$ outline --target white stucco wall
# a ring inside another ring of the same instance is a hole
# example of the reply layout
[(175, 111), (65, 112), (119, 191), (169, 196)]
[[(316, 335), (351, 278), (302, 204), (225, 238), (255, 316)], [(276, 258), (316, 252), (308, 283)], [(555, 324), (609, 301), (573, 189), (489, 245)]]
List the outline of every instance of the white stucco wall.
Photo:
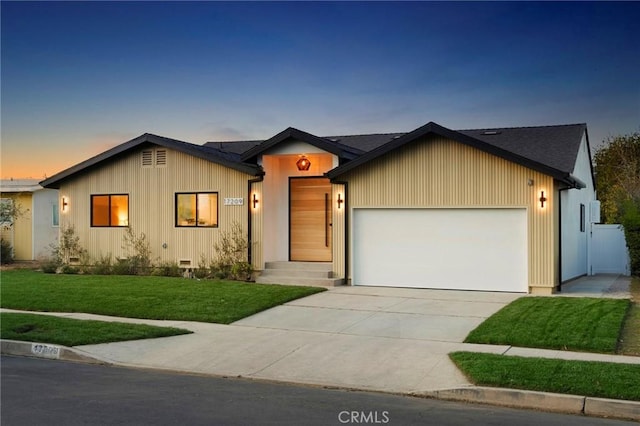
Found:
[[(258, 161), (265, 171), (263, 186), (264, 230), (264, 239), (263, 252), (265, 261), (289, 261), (289, 177), (322, 177), (325, 173), (338, 165), (338, 157), (309, 144), (299, 141), (291, 141), (279, 144), (261, 156)], [(309, 171), (299, 171), (295, 164), (300, 155), (306, 155), (312, 163)]]
[(41, 189), (33, 193), (33, 219), (32, 223), (33, 229), (33, 259), (49, 256), (51, 253), (51, 244), (57, 244), (59, 232), (59, 227), (54, 225), (53, 221), (54, 209), (59, 213), (58, 196), (59, 191), (52, 189)]
[[(561, 243), (562, 247), (561, 254), (561, 281), (566, 281), (576, 277), (588, 274), (589, 244), (589, 239), (591, 227), (590, 214), (590, 204), (595, 198), (595, 190), (591, 173), (590, 155), (585, 133), (582, 140), (576, 160), (576, 164), (572, 174), (586, 184), (586, 188), (561, 191)], [(585, 229), (583, 233), (580, 227), (581, 217), (580, 204), (585, 205)]]

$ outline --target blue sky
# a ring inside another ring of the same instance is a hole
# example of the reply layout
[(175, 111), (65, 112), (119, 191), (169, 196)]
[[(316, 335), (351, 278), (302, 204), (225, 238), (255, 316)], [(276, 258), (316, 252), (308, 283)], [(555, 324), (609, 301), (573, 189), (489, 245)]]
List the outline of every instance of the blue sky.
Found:
[(214, 140), (267, 139), (290, 125), (318, 135), (409, 131), (431, 121), (453, 129), (559, 124), (587, 122), (592, 146), (597, 146), (606, 136), (640, 131), (640, 3), (421, 2), (243, 3), (205, 2), (1, 2), (2, 178), (49, 176), (127, 140), (148, 132), (196, 143)]

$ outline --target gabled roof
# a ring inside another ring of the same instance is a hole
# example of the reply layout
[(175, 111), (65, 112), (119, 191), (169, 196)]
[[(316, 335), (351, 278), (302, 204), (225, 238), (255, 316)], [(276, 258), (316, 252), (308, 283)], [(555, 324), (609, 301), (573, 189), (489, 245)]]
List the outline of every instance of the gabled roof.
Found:
[(302, 141), (342, 158), (349, 159), (355, 158), (363, 153), (363, 151), (355, 148), (344, 145), (332, 140), (316, 136), (306, 132), (290, 127), (276, 135), (243, 153), (241, 157), (242, 161), (255, 161), (258, 156), (264, 153), (273, 147), (289, 139)]
[[(494, 140), (487, 137), (499, 135), (497, 128), (490, 131), (453, 131), (430, 121), (425, 125), (411, 132), (395, 138), (357, 158), (326, 173), (327, 178), (335, 179), (343, 174), (420, 138), (428, 136), (439, 136), (456, 141), (492, 154), (551, 176), (574, 187), (585, 187), (584, 183), (571, 175), (574, 167), (577, 154), (576, 142), (578, 146), (583, 136), (574, 129), (569, 130), (567, 137), (572, 138), (571, 147), (562, 150), (563, 154), (562, 161), (552, 161), (548, 164), (542, 161), (547, 157), (544, 152), (546, 143), (553, 144), (563, 142), (563, 138), (549, 137), (545, 138), (539, 134), (535, 137), (531, 136), (537, 142), (544, 141), (543, 147), (536, 143), (528, 144), (527, 138), (521, 144), (517, 139), (509, 138), (502, 139), (503, 144), (490, 143), (486, 140)], [(573, 163), (569, 165), (570, 150), (573, 154)], [(484, 136), (483, 140), (471, 135)], [(531, 155), (534, 153), (540, 153), (540, 155)], [(525, 132), (520, 132), (522, 137)], [(537, 133), (539, 128), (535, 128)], [(581, 128), (583, 133), (585, 128)], [(572, 140), (577, 138), (577, 142)]]
[(538, 162), (567, 173), (573, 172), (576, 162), (582, 138), (586, 131), (586, 123), (577, 124), (531, 127), (503, 128), (467, 130), (462, 130), (458, 132), (464, 134)]
[(88, 169), (120, 155), (126, 153), (135, 148), (152, 144), (175, 150), (243, 172), (252, 175), (259, 175), (263, 172), (259, 166), (242, 163), (238, 154), (223, 152), (212, 148), (146, 133), (145, 134), (117, 146), (100, 154), (67, 169), (55, 175), (40, 182), (43, 187), (59, 189), (62, 182), (67, 179), (80, 173), (84, 172)]

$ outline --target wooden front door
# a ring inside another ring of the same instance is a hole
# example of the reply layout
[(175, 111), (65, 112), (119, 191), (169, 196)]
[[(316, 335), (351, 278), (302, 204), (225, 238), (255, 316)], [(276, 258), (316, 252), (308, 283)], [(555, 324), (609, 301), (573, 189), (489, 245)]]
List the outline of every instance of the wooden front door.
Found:
[(328, 262), (332, 261), (331, 202), (331, 184), (327, 178), (290, 178), (290, 261), (315, 261)]

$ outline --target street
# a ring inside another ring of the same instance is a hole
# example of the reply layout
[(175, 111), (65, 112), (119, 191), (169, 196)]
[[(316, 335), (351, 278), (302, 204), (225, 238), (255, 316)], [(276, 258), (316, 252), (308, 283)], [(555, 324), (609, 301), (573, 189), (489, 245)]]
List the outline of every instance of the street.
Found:
[(385, 394), (309, 387), (231, 378), (208, 377), (178, 373), (103, 366), (36, 359), (1, 356), (1, 422), (3, 426), (53, 424), (76, 425), (110, 425), (114, 424), (151, 425), (309, 425), (372, 424), (407, 425), (563, 425), (618, 425), (634, 423), (595, 418), (447, 402)]

